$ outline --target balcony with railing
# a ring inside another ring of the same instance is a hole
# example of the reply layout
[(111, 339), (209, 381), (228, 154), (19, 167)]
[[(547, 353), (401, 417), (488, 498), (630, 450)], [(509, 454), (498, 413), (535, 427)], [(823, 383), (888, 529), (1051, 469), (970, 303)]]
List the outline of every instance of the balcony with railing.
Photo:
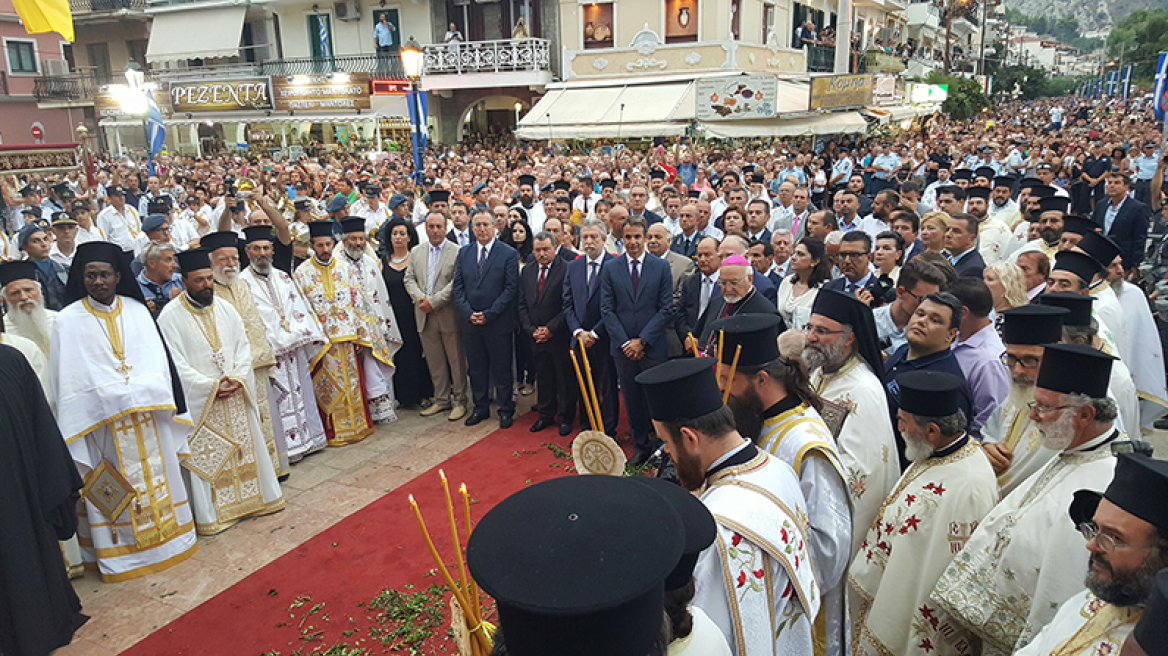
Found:
[(812, 73), (829, 73), (834, 71), (835, 57), (835, 46), (806, 45), (807, 68), (807, 72)]
[(69, 0), (71, 14), (76, 17), (83, 17), (89, 15), (105, 15), (124, 11), (129, 12), (140, 12), (150, 6), (149, 0)]
[(515, 86), (544, 86), (552, 81), (551, 41), (540, 38), (490, 40), (452, 44), (433, 44), (424, 46), (423, 87), (429, 89), (485, 88)]

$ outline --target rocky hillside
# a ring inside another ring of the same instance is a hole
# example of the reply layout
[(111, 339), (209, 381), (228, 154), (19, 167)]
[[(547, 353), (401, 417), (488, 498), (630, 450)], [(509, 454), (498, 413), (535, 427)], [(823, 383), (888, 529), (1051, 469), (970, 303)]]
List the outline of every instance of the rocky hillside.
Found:
[(1135, 10), (1148, 9), (1164, 6), (1164, 0), (1003, 0), (1004, 6), (1030, 16), (1077, 17), (1082, 33), (1112, 27)]

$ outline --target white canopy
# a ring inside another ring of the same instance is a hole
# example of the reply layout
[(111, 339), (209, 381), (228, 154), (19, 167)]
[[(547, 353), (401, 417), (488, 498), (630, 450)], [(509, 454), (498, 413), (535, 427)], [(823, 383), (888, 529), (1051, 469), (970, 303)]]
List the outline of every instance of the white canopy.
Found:
[(146, 56), (148, 62), (180, 61), (189, 59), (233, 57), (239, 55), (242, 32), (247, 6), (228, 6), (177, 12), (158, 13), (153, 16)]
[(576, 139), (665, 136), (681, 136), (695, 116), (694, 80), (690, 79), (652, 84), (630, 84), (588, 87), (566, 87), (551, 89), (535, 105), (520, 122), (516, 135), (522, 139)]
[(771, 119), (765, 119), (717, 122), (708, 122), (703, 124), (707, 137), (720, 138), (787, 137), (863, 133), (867, 128), (867, 123), (857, 111), (835, 112), (789, 118), (778, 117)]

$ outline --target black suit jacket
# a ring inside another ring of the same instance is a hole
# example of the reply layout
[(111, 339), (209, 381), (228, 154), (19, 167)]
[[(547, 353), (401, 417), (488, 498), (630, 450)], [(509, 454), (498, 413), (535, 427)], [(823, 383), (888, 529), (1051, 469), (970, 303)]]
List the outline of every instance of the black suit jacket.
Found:
[[(516, 250), (496, 239), (490, 250), (481, 276), (477, 262), (479, 249), (477, 242), (462, 248), (458, 255), (453, 283), (453, 296), (460, 313), (462, 332), (481, 331), (487, 333), (513, 332), (516, 313), (515, 307), (518, 284), (518, 256)], [(469, 323), (469, 317), (475, 312), (483, 312), (487, 322), (483, 327)]]
[(981, 278), (986, 265), (980, 253), (974, 248), (963, 256), (955, 266), (958, 276), (962, 278)]
[(568, 263), (562, 259), (553, 257), (547, 272), (542, 293), (538, 290), (538, 281), (540, 266), (536, 261), (524, 267), (520, 275), (520, 291), (518, 299), (519, 318), (523, 331), (530, 335), (539, 327), (546, 326), (552, 334), (552, 339), (546, 342), (534, 342), (535, 350), (545, 350), (553, 348), (566, 348), (569, 334), (563, 306), (562, 293)]
[(659, 223), (663, 221), (663, 217), (645, 209), (643, 215), (647, 225), (651, 226), (656, 223)]
[(663, 360), (667, 358), (667, 345), (665, 333), (673, 314), (673, 284), (669, 263), (646, 252), (642, 257), (638, 285), (635, 291), (632, 286), (628, 254), (623, 255), (601, 267), (601, 314), (610, 337), (610, 351), (614, 358), (625, 358), (621, 348), (629, 339), (638, 338), (642, 341), (644, 356), (651, 360)]
[[(703, 276), (700, 271), (695, 271), (682, 282), (680, 294), (674, 312), (674, 329), (679, 339), (683, 344), (689, 333), (695, 333), (699, 318), (699, 310), (701, 294), (701, 281)], [(713, 286), (707, 308), (715, 303), (721, 296), (720, 286), (716, 282)]]
[(570, 262), (577, 258), (578, 254), (561, 247), (557, 247), (555, 257), (565, 262)]
[[(1125, 269), (1133, 268), (1142, 262), (1151, 213), (1150, 208), (1129, 195), (1121, 204), (1109, 231), (1105, 234), (1113, 239), (1120, 248)], [(1102, 230), (1105, 226), (1106, 214), (1111, 205), (1110, 197), (1105, 202), (1097, 203), (1092, 218)]]
[[(878, 275), (873, 273), (863, 288), (873, 295), (874, 302), (872, 308), (882, 303), (885, 291), (882, 289), (878, 279)], [(823, 288), (846, 293), (847, 289), (848, 281), (845, 276), (831, 280), (823, 284)]]
[(598, 269), (590, 288), (587, 281), (588, 258), (582, 255), (567, 264), (562, 293), (563, 310), (570, 334), (574, 334), (578, 330), (594, 331), (602, 342), (606, 339), (607, 333), (600, 311), (600, 274), (606, 264), (616, 257), (606, 252), (602, 257), (601, 265)]
[[(704, 313), (702, 314), (694, 328), (695, 334), (699, 339), (700, 345), (706, 345), (710, 337), (711, 325), (721, 317), (727, 305), (724, 297), (719, 296), (718, 298), (711, 298)], [(741, 303), (735, 314), (778, 314), (777, 306), (768, 300), (755, 289), (751, 295)], [(780, 318), (780, 333), (785, 332), (787, 327)]]

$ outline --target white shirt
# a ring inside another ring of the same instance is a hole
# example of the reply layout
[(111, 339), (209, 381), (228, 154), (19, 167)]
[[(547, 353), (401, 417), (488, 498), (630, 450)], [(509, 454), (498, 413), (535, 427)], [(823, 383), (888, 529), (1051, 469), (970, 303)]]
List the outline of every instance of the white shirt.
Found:
[(493, 246), (497, 240), (493, 239), (486, 244), (478, 244), (477, 252), (476, 263), (489, 257), (489, 254)]

